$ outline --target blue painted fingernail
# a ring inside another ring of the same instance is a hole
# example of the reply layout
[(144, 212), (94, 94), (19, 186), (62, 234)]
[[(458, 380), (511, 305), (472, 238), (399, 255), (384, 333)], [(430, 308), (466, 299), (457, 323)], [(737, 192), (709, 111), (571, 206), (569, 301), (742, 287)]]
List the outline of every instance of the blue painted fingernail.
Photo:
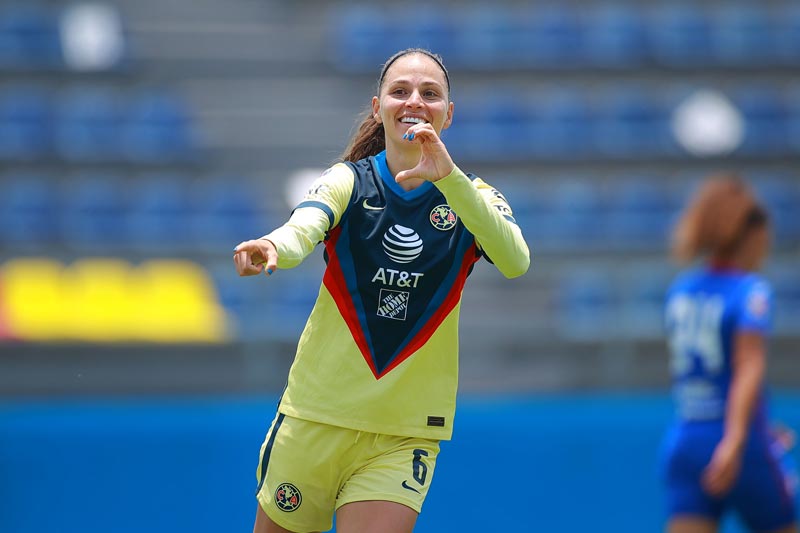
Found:
[(268, 275), (271, 275), (273, 272), (273, 270), (268, 268), (266, 272), (267, 272)]
[(407, 139), (408, 138), (408, 134), (404, 134), (403, 137), (403, 139)]
[(413, 140), (415, 135), (415, 133), (412, 133), (409, 138), (409, 140)]

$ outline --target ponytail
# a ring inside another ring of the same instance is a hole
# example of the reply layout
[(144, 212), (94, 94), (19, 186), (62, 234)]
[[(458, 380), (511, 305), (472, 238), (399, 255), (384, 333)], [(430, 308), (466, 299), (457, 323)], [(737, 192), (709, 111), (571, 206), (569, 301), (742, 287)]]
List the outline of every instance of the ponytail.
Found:
[(378, 154), (385, 149), (385, 140), (383, 124), (377, 122), (370, 107), (363, 115), (362, 121), (341, 158), (342, 161), (356, 162), (361, 159)]

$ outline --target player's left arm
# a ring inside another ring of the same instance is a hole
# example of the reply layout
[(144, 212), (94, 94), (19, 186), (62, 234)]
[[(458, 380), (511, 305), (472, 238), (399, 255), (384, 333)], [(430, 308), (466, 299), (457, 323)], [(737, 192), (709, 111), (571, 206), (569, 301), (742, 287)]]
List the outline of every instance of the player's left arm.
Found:
[(726, 493), (735, 481), (739, 472), (741, 457), (754, 411), (758, 402), (766, 373), (767, 358), (766, 337), (770, 323), (771, 291), (766, 282), (760, 282), (753, 285), (746, 291), (734, 338), (732, 358), (732, 378), (727, 401), (723, 438), (717, 446), (704, 476), (705, 487), (711, 494), (720, 495)]
[(479, 246), (487, 257), (505, 277), (510, 278), (521, 276), (528, 270), (530, 263), (530, 252), (520, 229), (514, 220), (511, 208), (502, 194), (479, 178), (472, 180), (456, 166), (449, 175), (433, 183), (443, 193), (450, 206), (461, 219), (467, 229), (474, 235)]

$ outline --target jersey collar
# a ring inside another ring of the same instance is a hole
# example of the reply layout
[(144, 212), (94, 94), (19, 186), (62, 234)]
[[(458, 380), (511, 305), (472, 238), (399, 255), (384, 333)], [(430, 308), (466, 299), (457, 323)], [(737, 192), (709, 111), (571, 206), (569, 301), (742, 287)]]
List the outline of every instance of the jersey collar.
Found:
[(386, 152), (385, 150), (374, 156), (375, 163), (381, 178), (385, 185), (389, 187), (395, 194), (406, 200), (412, 200), (425, 194), (434, 186), (428, 180), (415, 189), (408, 191), (404, 190), (395, 180), (386, 163)]

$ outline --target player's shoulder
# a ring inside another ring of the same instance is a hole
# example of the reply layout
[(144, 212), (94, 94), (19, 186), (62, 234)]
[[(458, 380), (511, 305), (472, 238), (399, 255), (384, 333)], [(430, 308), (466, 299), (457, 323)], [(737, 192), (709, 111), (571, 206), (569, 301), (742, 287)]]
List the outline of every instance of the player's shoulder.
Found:
[(766, 277), (759, 273), (754, 272), (743, 275), (740, 284), (740, 290), (743, 295), (752, 298), (754, 294), (760, 294), (766, 297), (770, 297), (772, 293), (772, 286), (770, 282)]

